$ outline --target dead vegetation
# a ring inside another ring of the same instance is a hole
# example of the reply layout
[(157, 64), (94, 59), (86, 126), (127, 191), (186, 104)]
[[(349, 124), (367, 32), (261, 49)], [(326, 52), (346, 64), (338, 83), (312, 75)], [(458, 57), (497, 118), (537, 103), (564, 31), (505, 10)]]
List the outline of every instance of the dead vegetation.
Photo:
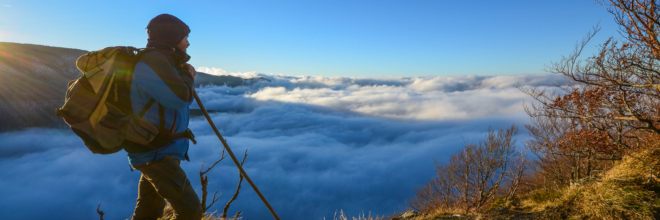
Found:
[(592, 181), (574, 185), (561, 191), (562, 196), (543, 205), (549, 208), (564, 209), (571, 217), (582, 219), (655, 219), (659, 209), (660, 202), (657, 198), (659, 183), (657, 178), (660, 158), (660, 150), (654, 149), (632, 154), (626, 157), (611, 169)]
[(344, 210), (339, 210), (339, 213), (335, 212), (335, 215), (334, 215), (332, 220), (381, 220), (392, 219), (384, 216), (377, 216), (373, 217), (372, 218), (371, 213), (365, 214), (364, 212), (359, 215), (356, 217), (346, 215), (343, 211)]
[(423, 186), (415, 189), (416, 197), (410, 200), (409, 205), (415, 210), (425, 213), (460, 213), (468, 214), (472, 211), (480, 211), (500, 193), (504, 193), (506, 201), (514, 195), (518, 188), (527, 165), (524, 152), (516, 154), (514, 136), (518, 131), (517, 127), (495, 131), (490, 129), (483, 140), (475, 143), (466, 143), (463, 149), (456, 152), (447, 163), (440, 163), (436, 161), (436, 177)]
[(473, 212), (468, 215), (457, 215), (461, 210), (445, 210), (425, 213), (421, 213), (417, 216), (403, 219), (415, 220), (460, 219), (602, 219), (606, 220), (625, 219), (632, 219), (649, 220), (658, 219), (658, 214), (660, 210), (660, 199), (657, 195), (660, 191), (660, 149), (648, 149), (625, 156), (622, 160), (617, 162), (612, 168), (590, 180), (586, 179), (581, 183), (562, 188), (558, 191), (540, 188), (532, 191), (517, 194), (513, 199), (503, 203), (503, 196), (496, 198), (489, 209), (479, 213)]
[(100, 210), (101, 203), (99, 203), (98, 207), (97, 205), (97, 210), (96, 210), (100, 217), (100, 220), (103, 220), (103, 216), (106, 214), (104, 212)]

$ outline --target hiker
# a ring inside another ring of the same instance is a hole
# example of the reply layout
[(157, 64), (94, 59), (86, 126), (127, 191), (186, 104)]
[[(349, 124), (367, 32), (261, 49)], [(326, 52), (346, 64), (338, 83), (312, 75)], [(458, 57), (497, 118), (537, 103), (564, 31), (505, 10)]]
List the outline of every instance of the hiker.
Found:
[[(154, 49), (141, 56), (135, 67), (130, 90), (132, 109), (135, 114), (139, 114), (144, 111), (143, 118), (153, 125), (172, 134), (189, 132), (188, 126), (189, 120), (189, 106), (193, 100), (194, 78), (196, 73), (193, 67), (186, 63), (191, 57), (187, 54), (189, 27), (177, 17), (167, 14), (162, 14), (153, 18), (147, 26), (148, 40), (147, 49)], [(175, 217), (171, 219), (198, 220), (202, 218), (203, 212), (199, 198), (190, 183), (185, 173), (179, 165), (182, 160), (188, 160), (189, 139), (179, 138), (168, 142), (158, 149), (140, 153), (128, 153), (129, 164), (142, 173), (139, 185), (137, 202), (132, 219), (137, 220), (155, 220), (163, 215), (163, 211), (167, 201), (173, 208)]]

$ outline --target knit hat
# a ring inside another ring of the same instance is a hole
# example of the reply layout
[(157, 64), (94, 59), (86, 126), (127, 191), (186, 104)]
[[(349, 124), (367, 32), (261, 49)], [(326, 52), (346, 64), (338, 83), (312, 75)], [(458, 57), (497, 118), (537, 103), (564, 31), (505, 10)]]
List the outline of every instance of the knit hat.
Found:
[(162, 14), (155, 17), (151, 20), (146, 28), (148, 30), (149, 42), (150, 43), (164, 44), (174, 46), (179, 43), (182, 39), (190, 33), (189, 27), (182, 21), (176, 17), (172, 15), (168, 14)]

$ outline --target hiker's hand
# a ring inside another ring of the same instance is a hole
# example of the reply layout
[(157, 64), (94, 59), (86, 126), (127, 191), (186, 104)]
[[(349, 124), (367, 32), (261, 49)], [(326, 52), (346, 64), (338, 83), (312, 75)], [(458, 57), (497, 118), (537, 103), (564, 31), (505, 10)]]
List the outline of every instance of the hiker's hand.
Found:
[(194, 79), (196, 75), (196, 72), (193, 66), (187, 63), (185, 63), (181, 65), (185, 68), (186, 68), (193, 78)]

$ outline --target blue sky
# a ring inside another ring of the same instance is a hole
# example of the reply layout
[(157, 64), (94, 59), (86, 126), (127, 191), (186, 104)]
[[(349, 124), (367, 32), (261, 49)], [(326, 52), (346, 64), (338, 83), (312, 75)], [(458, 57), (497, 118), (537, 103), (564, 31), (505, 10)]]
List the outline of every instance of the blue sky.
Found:
[(575, 42), (583, 37), (590, 28), (600, 22), (603, 29), (590, 47), (591, 51), (608, 37), (617, 34), (611, 15), (607, 13), (606, 7), (589, 0), (524, 1), (520, 0), (498, 1), (387, 1), (274, 1), (256, 0), (234, 1), (93, 1), (0, 0), (0, 41), (38, 44), (92, 50), (118, 45), (145, 46), (147, 37), (145, 27), (150, 19), (161, 13), (170, 13), (180, 18), (192, 28), (189, 52), (193, 58), (190, 63), (197, 67), (216, 67), (231, 72), (256, 72), (293, 75), (340, 76), (409, 76), (432, 75), (501, 75), (541, 73), (543, 66), (571, 52)]

